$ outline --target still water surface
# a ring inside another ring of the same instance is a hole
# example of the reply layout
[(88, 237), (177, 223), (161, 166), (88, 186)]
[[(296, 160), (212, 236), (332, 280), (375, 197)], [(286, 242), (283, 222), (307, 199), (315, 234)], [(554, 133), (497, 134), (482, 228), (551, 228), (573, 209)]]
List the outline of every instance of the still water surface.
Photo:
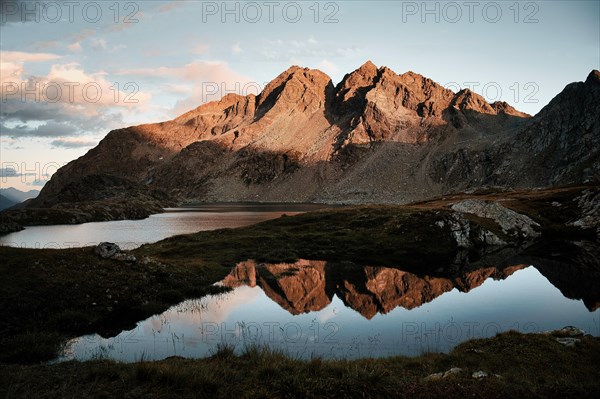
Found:
[(536, 267), (524, 264), (502, 268), (489, 267), (471, 270), (449, 278), (419, 276), (396, 269), (380, 267), (342, 266), (325, 262), (301, 260), (293, 264), (257, 264), (251, 261), (240, 263), (220, 284), (233, 288), (231, 292), (183, 302), (160, 314), (139, 322), (135, 328), (108, 339), (95, 335), (82, 336), (69, 342), (61, 360), (107, 358), (129, 362), (145, 359), (163, 359), (173, 355), (194, 358), (210, 356), (219, 345), (228, 344), (240, 351), (255, 345), (272, 347), (294, 357), (309, 358), (316, 355), (328, 358), (384, 357), (394, 355), (417, 355), (427, 351), (448, 351), (461, 342), (476, 337), (490, 337), (499, 332), (512, 329), (524, 332), (540, 332), (573, 325), (596, 336), (600, 335), (600, 312), (598, 298), (587, 303), (577, 299), (567, 299)]
[[(292, 356), (306, 358), (316, 355), (329, 358), (383, 357), (393, 355), (417, 355), (426, 351), (447, 351), (461, 342), (476, 337), (490, 337), (499, 332), (513, 329), (525, 332), (539, 332), (572, 325), (600, 337), (600, 280), (597, 253), (581, 247), (593, 256), (565, 256), (569, 267), (551, 260), (512, 263), (508, 266), (469, 267), (444, 276), (419, 275), (393, 268), (343, 264), (314, 260), (300, 260), (292, 264), (258, 264), (250, 260), (238, 264), (220, 284), (232, 289), (228, 293), (184, 301), (162, 313), (139, 322), (135, 328), (111, 338), (90, 335), (77, 338), (69, 342), (60, 360), (103, 358), (132, 361), (180, 356), (195, 358), (210, 356), (220, 344), (228, 344), (240, 351), (249, 346), (258, 345), (280, 350)], [(323, 208), (323, 205), (213, 204), (196, 207), (171, 209), (143, 220), (101, 222), (76, 225), (38, 226), (0, 237), (0, 244), (33, 248), (58, 248), (93, 245), (103, 241), (117, 242), (122, 248), (129, 249), (175, 235), (199, 231), (243, 226), (278, 217)]]
[(0, 245), (30, 248), (62, 248), (91, 246), (105, 241), (117, 243), (122, 249), (134, 249), (145, 243), (151, 243), (174, 235), (226, 228), (232, 228), (244, 226), (279, 217), (284, 214), (291, 215), (323, 208), (327, 205), (315, 204), (211, 204), (185, 208), (167, 208), (165, 213), (152, 215), (148, 218), (141, 220), (129, 220), (87, 223), (76, 225), (30, 226), (24, 230), (6, 235), (0, 237)]

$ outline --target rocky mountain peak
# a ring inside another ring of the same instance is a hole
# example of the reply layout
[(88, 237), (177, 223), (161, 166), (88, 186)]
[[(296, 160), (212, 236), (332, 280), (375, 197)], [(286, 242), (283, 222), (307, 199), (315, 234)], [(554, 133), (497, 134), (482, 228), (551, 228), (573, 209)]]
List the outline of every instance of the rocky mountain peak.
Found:
[(600, 84), (600, 71), (598, 70), (592, 70), (588, 76), (585, 82), (585, 83), (590, 84)]
[(474, 111), (479, 113), (492, 114), (496, 114), (496, 111), (492, 107), (483, 97), (467, 88), (465, 88), (456, 93), (450, 105), (462, 111)]
[(341, 82), (335, 87), (335, 95), (336, 109), (337, 113), (341, 114), (349, 112), (357, 112), (364, 107), (364, 97), (366, 93), (374, 84), (378, 77), (378, 68), (370, 61), (367, 62), (351, 73), (345, 75)]
[(529, 114), (519, 111), (506, 102), (504, 101), (496, 101), (490, 104), (491, 106), (497, 114), (504, 114), (524, 118), (528, 118), (532, 117)]
[(377, 67), (370, 60), (346, 76), (335, 88), (329, 76), (319, 70), (294, 66), (279, 74), (258, 96), (229, 94), (219, 100), (204, 104), (170, 121), (112, 130), (94, 149), (59, 170), (31, 205), (52, 205), (63, 201), (63, 188), (90, 175), (104, 174), (129, 179), (150, 189), (164, 189), (172, 198), (208, 201), (264, 201), (387, 202), (396, 203), (419, 200), (446, 192), (490, 185), (502, 187), (532, 187), (594, 181), (600, 176), (600, 121), (600, 71), (592, 71), (585, 81), (570, 84), (534, 117), (530, 118), (504, 102), (487, 103), (483, 97), (467, 89), (454, 93), (428, 78), (411, 71), (399, 75), (387, 67)]
[(367, 60), (366, 62), (359, 67), (356, 71), (360, 71), (364, 74), (372, 74), (376, 72), (377, 72), (378, 68), (371, 60)]
[(299, 104), (308, 107), (324, 107), (324, 102), (326, 89), (331, 83), (331, 78), (320, 70), (294, 66), (289, 68), (269, 83), (258, 96), (257, 101), (257, 113), (259, 118), (272, 108), (280, 109), (282, 108), (286, 109)]

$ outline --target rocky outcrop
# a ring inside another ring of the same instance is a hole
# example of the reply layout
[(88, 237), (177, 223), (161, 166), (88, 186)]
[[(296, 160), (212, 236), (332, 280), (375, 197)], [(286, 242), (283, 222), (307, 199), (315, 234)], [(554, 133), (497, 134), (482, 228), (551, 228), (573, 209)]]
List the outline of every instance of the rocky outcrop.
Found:
[(518, 156), (526, 157), (526, 162), (520, 164), (518, 171), (508, 182), (514, 184), (548, 186), (567, 183), (600, 181), (600, 112), (600, 71), (594, 70), (589, 75), (585, 82), (571, 83), (535, 116), (531, 118), (519, 135), (519, 139), (513, 142), (514, 147), (507, 156), (507, 167), (513, 167)]
[(567, 224), (586, 229), (595, 229), (597, 233), (598, 237), (600, 237), (600, 190), (587, 189), (582, 192), (582, 195), (574, 199), (577, 203), (580, 210), (579, 218)]
[(94, 253), (98, 256), (103, 259), (109, 259), (128, 262), (129, 263), (133, 263), (137, 261), (136, 257), (129, 253), (122, 251), (118, 245), (114, 243), (107, 242), (103, 242), (94, 247)]
[(530, 239), (540, 236), (539, 230), (540, 225), (527, 216), (516, 212), (503, 206), (499, 203), (495, 201), (489, 201), (474, 199), (463, 200), (452, 205), (451, 209), (464, 213), (471, 214), (494, 221), (502, 230), (502, 233), (520, 238), (525, 238)]
[(0, 218), (0, 235), (20, 231), (24, 229), (22, 225), (15, 221), (3, 215)]
[(34, 201), (30, 200), (18, 208), (6, 210), (0, 213), (0, 229), (11, 229), (11, 226), (49, 225), (56, 224), (77, 224), (95, 221), (122, 220), (127, 219), (142, 219), (154, 214), (162, 212), (164, 208), (175, 204), (164, 191), (149, 189), (143, 185), (128, 179), (111, 175), (103, 174), (99, 175), (89, 175), (65, 185), (56, 193), (51, 191), (41, 199)]

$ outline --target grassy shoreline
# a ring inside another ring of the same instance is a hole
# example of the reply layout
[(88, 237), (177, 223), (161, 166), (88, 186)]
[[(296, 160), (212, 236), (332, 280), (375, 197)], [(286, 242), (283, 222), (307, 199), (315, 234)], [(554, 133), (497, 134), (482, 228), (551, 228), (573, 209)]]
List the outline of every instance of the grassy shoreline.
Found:
[[(172, 359), (134, 364), (122, 364), (109, 361), (36, 364), (55, 358), (67, 339), (90, 333), (111, 336), (187, 298), (199, 297), (222, 289), (212, 285), (225, 277), (237, 262), (253, 259), (262, 262), (287, 262), (302, 258), (386, 266), (431, 275), (444, 272), (441, 266), (466, 267), (492, 250), (475, 239), (461, 263), (456, 265), (457, 244), (451, 225), (454, 216), (448, 206), (451, 202), (470, 197), (466, 195), (406, 206), (363, 206), (321, 211), (277, 219), (238, 229), (224, 229), (168, 238), (157, 243), (145, 245), (131, 252), (138, 260), (132, 263), (98, 258), (91, 247), (55, 250), (38, 250), (0, 247), (0, 393), (7, 397), (105, 397), (122, 396), (169, 397), (176, 394), (193, 398), (198, 392), (213, 397), (287, 397), (315, 397), (360, 396), (463, 397), (468, 392), (481, 396), (571, 396), (580, 398), (599, 391), (600, 338), (586, 337), (573, 348), (564, 347), (548, 336), (507, 333), (491, 339), (467, 341), (448, 354), (428, 354), (415, 358), (366, 359), (353, 361), (295, 360), (276, 353), (256, 349), (237, 357), (224, 349), (208, 359), (196, 360)], [(563, 234), (579, 239), (596, 239), (595, 233), (565, 224), (577, 217), (577, 198), (586, 187), (524, 193), (476, 195), (479, 199), (499, 201), (539, 222), (542, 241)], [(468, 223), (470, 231), (486, 230), (508, 238), (492, 220), (468, 215), (462, 223)], [(464, 368), (464, 373), (444, 380), (427, 382), (422, 379), (429, 374), (445, 371), (452, 367)], [(476, 381), (470, 375), (480, 369), (504, 376)], [(517, 252), (527, 242), (516, 236), (502, 247)], [(476, 347), (488, 348), (482, 352), (468, 351)], [(554, 203), (564, 204), (558, 213)]]
[[(15, 365), (0, 365), (0, 395), (7, 398), (77, 398), (86, 397), (101, 398), (124, 397), (165, 398), (177, 397), (188, 398), (253, 398), (258, 397), (281, 398), (379, 398), (400, 397), (423, 398), (506, 397), (544, 398), (551, 397), (574, 398), (590, 398), (600, 392), (600, 338), (585, 337), (574, 347), (565, 347), (549, 335), (506, 332), (493, 338), (472, 340), (462, 343), (448, 354), (430, 353), (415, 357), (394, 357), (381, 359), (341, 360), (326, 360), (318, 358), (307, 360), (292, 359), (280, 353), (251, 347), (238, 356), (229, 348), (222, 348), (208, 359), (192, 360), (174, 357), (159, 361), (144, 361), (136, 363), (119, 363), (105, 360), (29, 366)], [(433, 374), (447, 371), (459, 367), (460, 371), (445, 378), (426, 378)], [(489, 376), (478, 379), (473, 377), (473, 372), (485, 371)]]

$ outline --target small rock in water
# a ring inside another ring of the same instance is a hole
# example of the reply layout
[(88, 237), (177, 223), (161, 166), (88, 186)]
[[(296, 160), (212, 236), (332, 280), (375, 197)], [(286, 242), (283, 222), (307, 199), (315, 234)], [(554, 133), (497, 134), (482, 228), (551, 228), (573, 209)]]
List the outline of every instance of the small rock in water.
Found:
[(488, 373), (484, 371), (480, 370), (478, 371), (477, 371), (472, 374), (472, 378), (478, 379), (482, 379), (488, 377)]

